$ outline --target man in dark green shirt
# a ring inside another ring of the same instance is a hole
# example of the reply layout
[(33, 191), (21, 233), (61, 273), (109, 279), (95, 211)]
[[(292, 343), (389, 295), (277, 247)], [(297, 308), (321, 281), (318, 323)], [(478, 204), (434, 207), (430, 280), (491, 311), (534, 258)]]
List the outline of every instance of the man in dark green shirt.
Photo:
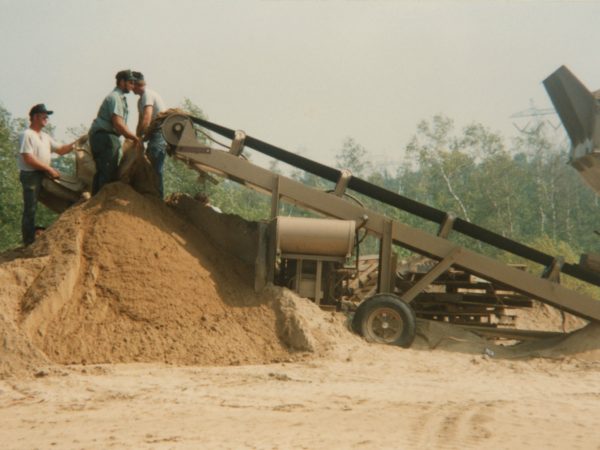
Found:
[(91, 150), (96, 166), (96, 171), (93, 182), (92, 195), (94, 195), (106, 184), (117, 180), (119, 151), (121, 144), (119, 136), (138, 142), (138, 138), (127, 126), (128, 108), (125, 95), (133, 89), (135, 78), (130, 70), (124, 70), (116, 73), (116, 87), (106, 97), (100, 107), (96, 118), (93, 122), (89, 133)]

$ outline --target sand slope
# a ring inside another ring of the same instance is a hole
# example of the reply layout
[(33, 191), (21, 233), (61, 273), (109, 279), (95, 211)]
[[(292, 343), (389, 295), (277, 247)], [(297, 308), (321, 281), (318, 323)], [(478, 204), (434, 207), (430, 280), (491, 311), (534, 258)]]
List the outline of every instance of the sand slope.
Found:
[(0, 291), (2, 330), (9, 340), (21, 340), (21, 345), (9, 344), (8, 349), (20, 348), (24, 368), (50, 360), (57, 363), (92, 363), (154, 361), (182, 364), (247, 364), (288, 360), (305, 352), (319, 352), (332, 339), (327, 332), (315, 337), (306, 327), (324, 319), (316, 306), (281, 289), (271, 288), (258, 295), (253, 292), (250, 267), (214, 247), (197, 228), (180, 218), (167, 206), (153, 197), (142, 196), (128, 186), (117, 183), (109, 186), (90, 201), (67, 211), (39, 241), (17, 258), (0, 265), (0, 275), (5, 280)]

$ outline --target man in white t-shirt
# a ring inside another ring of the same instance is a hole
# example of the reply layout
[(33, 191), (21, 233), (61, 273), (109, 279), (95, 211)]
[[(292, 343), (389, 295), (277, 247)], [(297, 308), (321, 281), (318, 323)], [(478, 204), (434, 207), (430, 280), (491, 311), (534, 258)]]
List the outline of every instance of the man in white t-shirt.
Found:
[(133, 92), (140, 96), (138, 103), (138, 110), (139, 116), (136, 134), (141, 138), (148, 141), (146, 153), (158, 177), (159, 183), (159, 191), (162, 198), (164, 196), (163, 175), (163, 167), (166, 154), (166, 142), (159, 128), (147, 137), (146, 133), (150, 124), (161, 111), (165, 110), (164, 102), (158, 93), (146, 87), (144, 76), (141, 72), (132, 71), (135, 79)]
[(20, 172), (20, 180), (22, 185), (24, 206), (22, 218), (22, 238), (25, 245), (33, 243), (35, 239), (35, 216), (38, 198), (41, 187), (43, 177), (60, 178), (60, 173), (50, 165), (52, 152), (62, 155), (72, 151), (75, 142), (63, 146), (57, 142), (49, 135), (41, 130), (48, 124), (49, 116), (54, 112), (48, 110), (44, 104), (37, 104), (31, 108), (29, 113), (30, 121), (30, 127), (19, 136), (19, 150), (17, 161)]

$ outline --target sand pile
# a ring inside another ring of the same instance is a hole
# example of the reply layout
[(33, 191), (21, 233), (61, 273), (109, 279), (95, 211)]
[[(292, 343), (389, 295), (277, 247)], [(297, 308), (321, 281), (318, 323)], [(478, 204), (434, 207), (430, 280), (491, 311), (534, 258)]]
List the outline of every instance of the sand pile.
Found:
[(508, 348), (500, 348), (498, 355), (502, 357), (511, 358), (543, 358), (562, 359), (566, 357), (585, 361), (600, 362), (600, 323), (589, 323), (588, 325), (567, 335), (543, 340), (524, 342)]
[[(330, 323), (316, 306), (281, 289), (273, 288), (256, 295), (252, 288), (252, 272), (247, 265), (215, 248), (196, 227), (181, 218), (159, 200), (141, 195), (125, 184), (114, 183), (88, 202), (68, 210), (21, 258), (1, 264), (0, 325), (4, 338), (3, 362), (8, 349), (20, 348), (12, 358), (20, 361), (21, 368), (47, 362), (46, 358), (59, 363), (96, 363), (152, 361), (182, 364), (251, 364), (288, 360), (301, 352), (326, 352), (333, 344), (339, 323)], [(4, 370), (8, 373), (19, 364), (15, 363)]]
[(23, 297), (29, 285), (31, 285), (35, 277), (47, 262), (47, 258), (32, 258), (25, 260), (19, 259), (2, 264), (0, 271), (0, 378), (13, 374), (28, 373), (35, 373), (39, 367), (46, 365), (50, 362), (43, 353), (33, 345), (31, 341), (25, 333), (18, 325), (18, 307), (15, 300)]
[(485, 350), (496, 346), (490, 341), (484, 338), (459, 326), (453, 325), (445, 322), (417, 319), (416, 339), (411, 347), (417, 349), (432, 350), (437, 349), (464, 353), (479, 354), (485, 353)]
[(547, 331), (570, 332), (580, 329), (587, 325), (587, 321), (581, 318), (559, 310), (551, 306), (535, 300), (531, 308), (524, 308), (516, 311), (516, 327), (521, 329)]

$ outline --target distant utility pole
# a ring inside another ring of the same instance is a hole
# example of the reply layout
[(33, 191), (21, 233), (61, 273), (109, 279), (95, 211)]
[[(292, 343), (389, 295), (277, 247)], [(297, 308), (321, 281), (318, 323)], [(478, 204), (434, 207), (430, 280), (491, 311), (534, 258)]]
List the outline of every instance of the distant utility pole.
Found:
[[(530, 107), (526, 109), (513, 114), (509, 117), (512, 119), (513, 126), (520, 132), (526, 134), (532, 134), (538, 132), (543, 127), (548, 125), (556, 132), (562, 128), (562, 124), (554, 108), (537, 108), (531, 98), (530, 101)], [(567, 138), (563, 128), (562, 134), (564, 138)]]

